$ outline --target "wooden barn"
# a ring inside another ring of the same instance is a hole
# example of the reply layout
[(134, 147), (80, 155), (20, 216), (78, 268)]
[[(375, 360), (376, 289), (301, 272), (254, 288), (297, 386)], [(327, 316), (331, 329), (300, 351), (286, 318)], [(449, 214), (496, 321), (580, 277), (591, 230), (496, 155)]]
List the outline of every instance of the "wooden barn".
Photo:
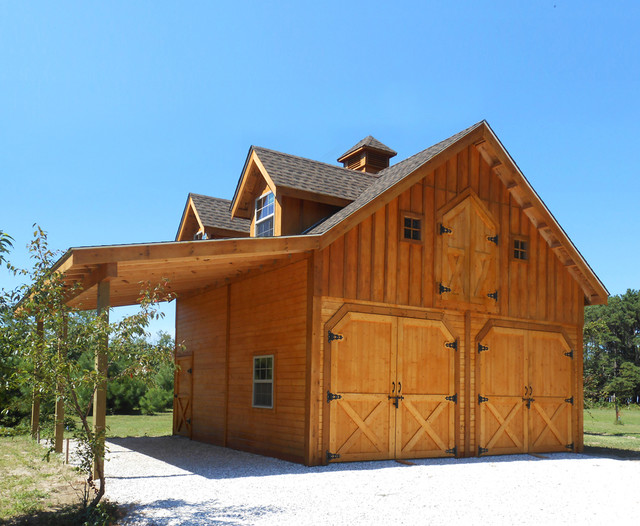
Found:
[(72, 301), (81, 306), (134, 304), (140, 279), (169, 278), (176, 300), (176, 341), (182, 343), (177, 358), (173, 433), (210, 443), (314, 465), (326, 462), (583, 450), (582, 334), (584, 305), (607, 303), (607, 291), (518, 168), (485, 120), (392, 166), (394, 151), (369, 135), (338, 158), (341, 167), (256, 147), (250, 148), (232, 201), (190, 193), (174, 243), (71, 249), (60, 264), (69, 279), (83, 282), (85, 290)]

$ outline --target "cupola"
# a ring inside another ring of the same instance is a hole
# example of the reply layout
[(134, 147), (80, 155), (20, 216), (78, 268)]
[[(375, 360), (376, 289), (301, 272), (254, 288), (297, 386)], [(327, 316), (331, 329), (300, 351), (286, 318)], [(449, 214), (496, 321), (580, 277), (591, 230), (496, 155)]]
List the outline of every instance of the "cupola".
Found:
[(375, 174), (390, 166), (388, 161), (398, 153), (371, 136), (367, 136), (338, 158), (338, 162), (341, 162), (345, 168)]

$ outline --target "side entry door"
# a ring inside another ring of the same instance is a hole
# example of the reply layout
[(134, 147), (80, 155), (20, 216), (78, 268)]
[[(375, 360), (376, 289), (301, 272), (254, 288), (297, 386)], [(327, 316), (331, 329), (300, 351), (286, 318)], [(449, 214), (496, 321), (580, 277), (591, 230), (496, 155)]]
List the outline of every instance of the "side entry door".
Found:
[(177, 369), (175, 373), (174, 390), (173, 433), (179, 435), (186, 436), (191, 438), (192, 432), (191, 417), (192, 419), (193, 355), (177, 356), (176, 361)]

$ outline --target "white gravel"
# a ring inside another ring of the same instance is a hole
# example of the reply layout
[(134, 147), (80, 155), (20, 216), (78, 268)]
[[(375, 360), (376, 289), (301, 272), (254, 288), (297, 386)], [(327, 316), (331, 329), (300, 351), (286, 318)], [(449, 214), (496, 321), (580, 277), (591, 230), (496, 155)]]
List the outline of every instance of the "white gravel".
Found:
[(340, 525), (505, 524), (640, 524), (640, 461), (603, 458), (574, 454), (547, 454), (542, 458), (525, 455), (481, 458), (416, 460), (414, 465), (405, 465), (392, 461), (335, 464), (313, 468), (191, 441), (180, 437), (110, 439), (106, 472), (107, 498), (131, 507), (124, 524), (149, 525)]

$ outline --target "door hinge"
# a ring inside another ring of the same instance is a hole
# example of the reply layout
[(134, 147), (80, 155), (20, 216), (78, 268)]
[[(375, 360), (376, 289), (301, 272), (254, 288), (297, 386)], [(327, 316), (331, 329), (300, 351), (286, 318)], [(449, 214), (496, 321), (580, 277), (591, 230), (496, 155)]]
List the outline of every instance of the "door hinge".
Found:
[(565, 351), (564, 356), (566, 356), (573, 359), (574, 353), (574, 351), (572, 350), (568, 351), (570, 352), (566, 352)]
[(496, 300), (494, 301), (498, 301), (498, 292), (496, 289), (496, 291), (492, 293), (488, 293), (487, 296), (490, 298)]
[(478, 353), (485, 352), (483, 351), (488, 351), (488, 346), (483, 345), (480, 343), (478, 343)]
[(442, 224), (440, 224), (440, 227), (439, 232), (441, 235), (445, 234), (449, 234), (453, 232), (452, 229), (446, 227)]
[(571, 450), (575, 449), (574, 448), (574, 444), (573, 442), (564, 446), (566, 447), (564, 448)]
[(340, 454), (332, 453), (331, 452), (327, 450), (326, 453), (326, 459), (327, 463), (331, 461), (331, 460), (335, 460), (340, 458)]
[(174, 398), (178, 398), (178, 394), (174, 394)]
[(478, 455), (481, 455), (488, 452), (489, 451), (488, 448), (484, 448), (480, 446), (478, 446)]
[(340, 399), (343, 397), (341, 395), (332, 393), (329, 391), (327, 391), (327, 403), (329, 403), (333, 400)]
[(486, 402), (490, 399), (487, 397), (485, 397), (479, 394), (478, 397), (478, 404), (480, 404), (484, 402)]
[(445, 343), (445, 347), (453, 349), (457, 351), (457, 341), (452, 341), (454, 342), (449, 342)]
[(186, 423), (189, 424), (191, 424), (191, 420), (189, 417), (187, 420), (186, 418)]
[(457, 393), (453, 394), (455, 395), (447, 396), (446, 395), (445, 400), (453, 402), (456, 404), (457, 404)]
[(499, 237), (500, 236), (496, 235), (494, 236), (489, 236), (488, 235), (487, 240), (495, 244), (496, 245), (498, 245)]
[(438, 288), (439, 294), (448, 293), (446, 292), (451, 292), (451, 288), (448, 287), (443, 285), (442, 283), (438, 283), (439, 287)]
[(574, 404), (574, 400), (573, 396), (571, 397), (563, 400), (566, 402), (571, 404), (572, 405)]
[(330, 343), (335, 340), (341, 340), (343, 339), (343, 335), (339, 334), (336, 334), (330, 331), (328, 331), (328, 342)]
[(186, 371), (190, 374), (192, 374), (192, 368), (190, 368)]
[(445, 453), (455, 455), (453, 456), (457, 456), (457, 448), (455, 445), (454, 447), (449, 449), (445, 450)]

